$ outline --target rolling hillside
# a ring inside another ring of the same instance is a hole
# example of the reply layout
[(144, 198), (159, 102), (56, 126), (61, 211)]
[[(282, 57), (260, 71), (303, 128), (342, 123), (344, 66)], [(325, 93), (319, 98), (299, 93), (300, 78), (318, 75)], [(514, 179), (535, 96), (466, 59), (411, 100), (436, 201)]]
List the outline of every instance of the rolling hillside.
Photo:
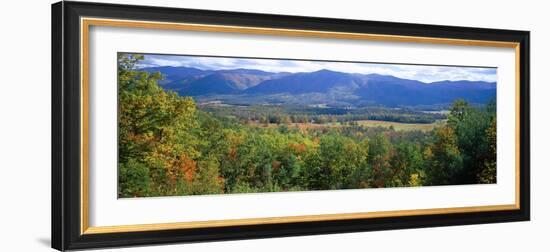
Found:
[(289, 73), (274, 73), (250, 69), (212, 70), (201, 70), (196, 68), (180, 67), (156, 67), (142, 69), (151, 72), (161, 72), (165, 78), (160, 83), (163, 88), (177, 92), (180, 96), (193, 96), (200, 100), (219, 100), (231, 103), (248, 104), (283, 103), (309, 105), (348, 106), (354, 106), (381, 105), (390, 107), (447, 104), (457, 99), (461, 98), (473, 103), (483, 104), (496, 97), (496, 83), (477, 81), (443, 81), (428, 83), (386, 75), (374, 74), (362, 74), (338, 72), (329, 70), (321, 70), (313, 72)]

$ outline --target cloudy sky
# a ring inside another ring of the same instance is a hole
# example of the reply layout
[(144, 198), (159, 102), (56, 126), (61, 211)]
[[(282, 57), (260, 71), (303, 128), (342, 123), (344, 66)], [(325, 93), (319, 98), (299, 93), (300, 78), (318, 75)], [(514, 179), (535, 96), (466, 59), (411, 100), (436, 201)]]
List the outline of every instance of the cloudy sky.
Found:
[(396, 77), (417, 80), (429, 83), (429, 82), (448, 80), (454, 81), (461, 80), (497, 82), (497, 68), (459, 67), (410, 65), (390, 64), (363, 63), (329, 62), (298, 60), (284, 60), (237, 58), (215, 57), (189, 56), (157, 55), (145, 55), (145, 60), (140, 63), (140, 67), (173, 66), (178, 66), (193, 67), (205, 70), (214, 70), (244, 68), (249, 69), (256, 69), (271, 72), (310, 72), (325, 69), (342, 72), (351, 73), (392, 75)]

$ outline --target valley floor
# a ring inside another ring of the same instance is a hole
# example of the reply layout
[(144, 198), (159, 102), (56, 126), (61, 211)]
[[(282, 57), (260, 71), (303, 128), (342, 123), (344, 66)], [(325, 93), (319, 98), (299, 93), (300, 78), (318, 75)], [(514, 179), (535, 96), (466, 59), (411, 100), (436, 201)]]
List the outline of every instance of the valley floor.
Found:
[[(357, 125), (367, 127), (380, 127), (389, 129), (392, 128), (396, 131), (413, 131), (417, 130), (425, 132), (428, 132), (432, 130), (437, 126), (441, 126), (445, 124), (445, 120), (439, 120), (433, 123), (404, 123), (387, 121), (375, 120), (360, 120), (355, 122)], [(282, 125), (289, 127), (303, 129), (311, 129), (330, 128), (334, 128), (343, 127), (342, 123), (326, 123), (322, 124), (312, 123), (290, 123), (284, 124), (272, 123), (268, 123), (250, 122), (246, 125), (251, 126), (266, 128), (271, 128), (278, 127)]]

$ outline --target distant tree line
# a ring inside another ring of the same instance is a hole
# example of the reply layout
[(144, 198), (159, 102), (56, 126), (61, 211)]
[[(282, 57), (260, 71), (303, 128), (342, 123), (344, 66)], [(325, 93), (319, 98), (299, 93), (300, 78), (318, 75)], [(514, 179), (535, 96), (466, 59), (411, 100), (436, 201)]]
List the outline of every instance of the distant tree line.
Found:
[(289, 106), (285, 107), (281, 106), (260, 105), (244, 106), (218, 106), (207, 105), (200, 108), (202, 109), (211, 112), (216, 116), (221, 117), (234, 117), (238, 119), (243, 123), (252, 122), (277, 124), (294, 123), (313, 123), (317, 124), (334, 123), (343, 123), (364, 120), (376, 120), (405, 123), (432, 123), (438, 120), (446, 119), (446, 115), (439, 113), (427, 113), (406, 109), (395, 109), (375, 107), (350, 109), (338, 108), (307, 108), (296, 106)]

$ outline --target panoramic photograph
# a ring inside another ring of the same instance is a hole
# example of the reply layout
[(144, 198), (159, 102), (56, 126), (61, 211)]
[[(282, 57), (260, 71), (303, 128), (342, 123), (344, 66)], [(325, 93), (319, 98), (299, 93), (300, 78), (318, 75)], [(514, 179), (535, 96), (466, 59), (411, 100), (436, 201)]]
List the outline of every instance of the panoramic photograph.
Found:
[(117, 54), (118, 102), (118, 198), (305, 191), (484, 184), (496, 184), (496, 109), (497, 69), (493, 67), (467, 66), (452, 66), (295, 59), (277, 59), (211, 56), (123, 53)]

